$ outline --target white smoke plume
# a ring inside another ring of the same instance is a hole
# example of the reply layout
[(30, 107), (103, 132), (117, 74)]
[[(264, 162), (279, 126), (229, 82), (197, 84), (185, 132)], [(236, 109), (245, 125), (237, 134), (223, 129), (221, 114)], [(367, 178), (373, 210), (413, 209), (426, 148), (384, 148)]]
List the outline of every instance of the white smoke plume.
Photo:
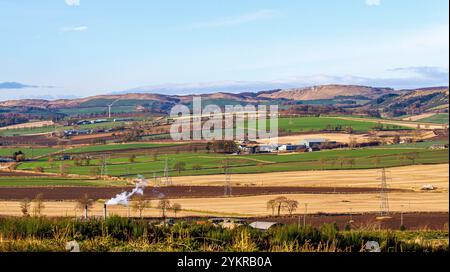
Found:
[(121, 205), (128, 206), (129, 201), (132, 196), (137, 195), (143, 195), (144, 193), (144, 188), (147, 186), (148, 182), (144, 177), (139, 175), (137, 179), (136, 180), (136, 187), (130, 192), (124, 192), (120, 194), (106, 202), (106, 205)]

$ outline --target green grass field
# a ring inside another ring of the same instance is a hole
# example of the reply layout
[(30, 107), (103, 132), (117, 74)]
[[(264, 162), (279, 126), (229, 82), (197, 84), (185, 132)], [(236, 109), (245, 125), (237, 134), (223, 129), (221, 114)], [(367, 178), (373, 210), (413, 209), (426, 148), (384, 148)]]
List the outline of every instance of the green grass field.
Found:
[(435, 123), (440, 124), (449, 124), (449, 114), (436, 114), (436, 115), (426, 118), (419, 120), (421, 122)]
[(21, 151), (25, 154), (27, 158), (31, 158), (48, 155), (57, 151), (57, 149), (53, 148), (42, 148), (22, 147), (18, 147), (16, 148), (0, 148), (0, 156), (5, 156), (9, 157), (13, 155), (14, 152)]
[[(20, 136), (38, 134), (45, 133), (49, 133), (64, 130), (71, 130), (76, 128), (74, 126), (70, 126), (52, 125), (54, 126), (49, 126), (34, 128), (26, 128), (14, 129), (4, 130), (0, 131), (0, 136)], [(81, 125), (77, 126), (77, 129), (83, 130), (94, 129), (109, 129), (117, 127), (126, 125), (127, 122), (114, 122), (109, 122), (95, 124), (91, 124)], [(140, 120), (139, 118), (135, 120)]]
[[(330, 117), (297, 117), (295, 118), (278, 118), (278, 128), (286, 131), (295, 132), (324, 131), (323, 130), (341, 131), (345, 131), (349, 127), (358, 132), (367, 132), (371, 130), (378, 125), (375, 118), (373, 122), (362, 121), (348, 120)], [(405, 129), (409, 129), (409, 128), (393, 125), (383, 124), (383, 129), (386, 130)], [(251, 122), (246, 122), (245, 126), (255, 127), (255, 124)]]
[(167, 144), (163, 144), (165, 143), (160, 144), (144, 143), (135, 143), (133, 144), (118, 144), (98, 145), (88, 146), (71, 149), (65, 151), (65, 153), (74, 154), (86, 153), (93, 152), (100, 152), (115, 151), (131, 149), (144, 149), (157, 148), (173, 146), (178, 145), (173, 143)]
[(49, 133), (57, 130), (59, 126), (43, 126), (45, 127), (29, 128), (12, 129), (2, 130), (0, 132), (0, 136), (5, 136), (3, 137), (12, 136), (18, 136), (29, 135), (45, 133)]
[(79, 186), (77, 187), (86, 186), (95, 186), (99, 187), (104, 186), (123, 186), (127, 184), (125, 182), (97, 180), (89, 179), (76, 179), (57, 177), (0, 177), (0, 187), (17, 187), (50, 186)]
[(377, 147), (374, 148), (387, 148), (391, 149), (406, 148), (410, 149), (414, 148), (421, 149), (425, 149), (429, 148), (434, 145), (444, 144), (448, 144), (450, 142), (448, 141), (431, 141), (427, 142), (420, 142), (416, 143), (400, 144), (388, 145)]
[[(391, 167), (415, 164), (431, 164), (448, 163), (449, 159), (448, 150), (439, 150), (433, 151), (425, 149), (393, 149), (370, 148), (354, 150), (337, 150), (285, 155), (270, 154), (266, 155), (249, 155), (237, 156), (201, 153), (189, 153), (158, 156), (156, 162), (152, 156), (138, 156), (132, 164), (128, 157), (116, 158), (110, 158), (107, 163), (108, 174), (114, 176), (130, 176), (141, 174), (151, 178), (155, 173), (160, 176), (164, 169), (165, 160), (167, 157), (172, 176), (223, 174), (223, 161), (227, 159), (232, 173), (256, 173), (311, 170), (367, 169), (385, 167)], [(73, 161), (59, 162), (50, 162), (46, 161), (28, 162), (20, 164), (18, 168), (24, 170), (31, 170), (37, 167), (43, 167), (45, 172), (59, 173), (61, 164), (66, 164), (71, 174), (90, 175), (95, 168), (99, 168), (101, 161), (95, 158), (88, 166), (76, 166)], [(173, 169), (176, 162), (185, 162), (185, 169), (179, 173)], [(194, 170), (195, 166), (200, 166), (200, 169)]]

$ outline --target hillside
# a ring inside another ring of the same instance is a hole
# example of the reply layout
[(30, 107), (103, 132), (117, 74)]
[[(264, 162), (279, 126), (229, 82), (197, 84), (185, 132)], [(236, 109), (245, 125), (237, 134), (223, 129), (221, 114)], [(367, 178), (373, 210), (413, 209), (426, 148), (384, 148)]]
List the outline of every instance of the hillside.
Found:
[(317, 86), (305, 88), (295, 89), (290, 89), (280, 90), (273, 92), (263, 92), (258, 95), (259, 98), (281, 99), (294, 100), (310, 100), (329, 99), (333, 99), (340, 96), (355, 97), (363, 97), (373, 99), (387, 94), (400, 93), (390, 88), (375, 88), (363, 86), (345, 85), (324, 85), (322, 86)]
[[(325, 85), (306, 88), (288, 89), (281, 89), (258, 92), (228, 93), (220, 92), (201, 95), (203, 99), (203, 104), (213, 103), (221, 106), (233, 104), (252, 104), (272, 102), (281, 104), (282, 103), (317, 105), (334, 105), (340, 108), (348, 108), (376, 111), (380, 110), (383, 115), (390, 116), (396, 116), (418, 114), (429, 111), (438, 112), (446, 111), (448, 107), (448, 87), (440, 87), (411, 90), (395, 90), (391, 88), (376, 88), (364, 86), (346, 85)], [(0, 102), (0, 112), (7, 113), (34, 114), (33, 118), (48, 113), (65, 116), (100, 116), (105, 114), (109, 105), (113, 104), (112, 113), (133, 113), (137, 111), (147, 111), (155, 113), (167, 113), (174, 105), (179, 104), (191, 105), (194, 95), (171, 95), (144, 93), (130, 93), (127, 94), (101, 95), (76, 99), (44, 100), (33, 99), (4, 101)]]
[(406, 91), (402, 94), (388, 94), (378, 98), (364, 107), (380, 110), (385, 116), (394, 117), (405, 115), (414, 115), (429, 112), (443, 112), (448, 111), (449, 95), (449, 91), (448, 87), (435, 87), (431, 88), (426, 88)]

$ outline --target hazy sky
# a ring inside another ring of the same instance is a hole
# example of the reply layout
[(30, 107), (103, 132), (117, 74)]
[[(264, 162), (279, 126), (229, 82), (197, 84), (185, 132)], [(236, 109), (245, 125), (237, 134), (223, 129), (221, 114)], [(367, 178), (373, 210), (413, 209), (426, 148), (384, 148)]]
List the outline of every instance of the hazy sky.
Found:
[[(215, 82), (226, 85), (232, 81), (318, 84), (325, 83), (345, 83), (388, 84), (398, 88), (416, 86), (448, 84), (449, 50), (449, 0), (443, 0), (202, 0), (26, 0), (0, 0), (0, 99), (49, 95), (60, 96), (81, 96), (118, 91), (143, 86), (174, 84)], [(16, 82), (26, 85), (21, 87), (1, 82)]]

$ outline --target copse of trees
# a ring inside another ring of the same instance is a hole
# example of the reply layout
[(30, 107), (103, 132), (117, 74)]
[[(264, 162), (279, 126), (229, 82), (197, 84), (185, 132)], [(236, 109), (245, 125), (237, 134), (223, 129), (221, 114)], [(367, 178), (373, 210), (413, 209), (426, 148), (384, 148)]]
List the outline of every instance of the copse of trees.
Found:
[(217, 141), (208, 142), (206, 146), (207, 153), (212, 151), (215, 153), (219, 153), (232, 154), (237, 152), (238, 150), (238, 146), (234, 141), (216, 140)]
[(281, 196), (283, 197), (278, 197), (267, 202), (267, 209), (272, 211), (272, 216), (275, 216), (275, 212), (277, 216), (281, 216), (281, 212), (283, 211), (287, 211), (290, 217), (296, 211), (299, 205), (299, 202), (295, 200), (289, 199), (285, 197)]
[(21, 151), (17, 151), (13, 153), (13, 159), (18, 162), (21, 162), (26, 160), (26, 156), (25, 153), (24, 153)]

